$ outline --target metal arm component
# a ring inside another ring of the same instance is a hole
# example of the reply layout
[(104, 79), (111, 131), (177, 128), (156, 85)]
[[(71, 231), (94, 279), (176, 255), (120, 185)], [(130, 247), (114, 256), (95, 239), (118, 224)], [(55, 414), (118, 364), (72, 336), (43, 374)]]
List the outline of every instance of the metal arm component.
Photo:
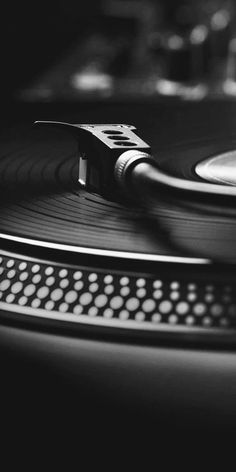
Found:
[(236, 187), (183, 179), (167, 174), (158, 168), (157, 163), (151, 155), (144, 151), (151, 151), (150, 146), (134, 133), (135, 127), (127, 124), (72, 124), (60, 122), (42, 121), (37, 121), (36, 124), (50, 126), (63, 127), (75, 136), (78, 141), (79, 149), (79, 171), (78, 180), (80, 184), (87, 189), (109, 197), (113, 196), (117, 188), (121, 189), (132, 196), (139, 196), (144, 199), (149, 197), (156, 199), (160, 193), (164, 193), (171, 197), (188, 198), (200, 200), (215, 200), (220, 198), (222, 202), (232, 203), (232, 197), (236, 197)]
[(62, 122), (44, 121), (38, 121), (34, 123), (41, 126), (51, 126), (64, 129), (70, 132), (76, 139), (78, 143), (79, 172), (78, 179), (79, 184), (89, 191), (93, 191), (106, 196), (113, 195), (117, 185), (114, 175), (114, 169), (116, 161), (123, 153), (126, 149), (135, 149), (141, 151), (150, 149), (150, 146), (146, 143), (134, 133), (135, 127), (131, 125), (123, 124), (71, 124)]

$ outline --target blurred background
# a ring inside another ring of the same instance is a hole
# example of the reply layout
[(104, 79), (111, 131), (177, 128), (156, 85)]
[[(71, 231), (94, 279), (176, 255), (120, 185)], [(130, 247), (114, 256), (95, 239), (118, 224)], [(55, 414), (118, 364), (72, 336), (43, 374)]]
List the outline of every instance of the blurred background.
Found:
[(163, 97), (198, 100), (210, 97), (236, 97), (236, 47), (235, 4), (233, 0), (82, 0), (59, 0), (55, 3), (42, 0), (38, 2), (9, 2), (1, 8), (1, 74), (0, 83), (2, 97), (11, 96), (23, 102), (103, 100), (154, 100)]

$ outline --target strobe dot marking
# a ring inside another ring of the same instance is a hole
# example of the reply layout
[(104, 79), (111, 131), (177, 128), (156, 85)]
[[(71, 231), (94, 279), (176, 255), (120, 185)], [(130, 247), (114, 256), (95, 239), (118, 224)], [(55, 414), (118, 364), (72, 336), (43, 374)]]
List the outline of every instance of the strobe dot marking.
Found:
[[(19, 275), (19, 280), (23, 282), (27, 280), (29, 276), (28, 272), (25, 271), (23, 272)], [(32, 281), (35, 283), (33, 280)]]
[(37, 296), (39, 299), (43, 299), (47, 297), (49, 293), (49, 288), (45, 286), (41, 287), (40, 287), (37, 292)]
[(56, 280), (55, 281), (55, 277), (51, 276), (47, 278), (45, 282), (46, 285), (50, 287), (55, 284)]
[(7, 273), (7, 277), (10, 279), (14, 278), (16, 274), (16, 271), (12, 269), (13, 270), (11, 270)]
[(150, 299), (148, 299), (143, 302), (142, 307), (143, 311), (147, 313), (151, 312), (156, 308), (156, 304), (154, 300)]
[(130, 293), (130, 290), (128, 286), (123, 286), (120, 290), (120, 294), (125, 297), (126, 295), (127, 297)]
[(26, 296), (22, 296), (18, 301), (19, 305), (23, 306), (26, 305), (26, 304), (28, 300), (28, 298)]
[(54, 290), (51, 293), (51, 299), (54, 301), (58, 301), (63, 297), (63, 293), (62, 289), (58, 288)]
[(45, 269), (45, 275), (47, 276), (51, 276), (52, 275), (54, 271), (53, 267), (49, 266)]
[(36, 273), (39, 272), (40, 268), (39, 264), (34, 264), (31, 269), (32, 273)]
[(162, 301), (159, 305), (159, 309), (160, 313), (165, 314), (169, 314), (172, 309), (172, 303), (170, 301), (166, 300)]
[(80, 280), (81, 279), (83, 275), (81, 271), (78, 271), (74, 272), (73, 276), (74, 280)]
[(0, 289), (1, 291), (5, 291), (9, 289), (7, 288), (9, 288), (11, 284), (10, 280), (6, 279), (0, 282)]
[[(108, 302), (108, 298), (106, 295), (102, 294), (101, 294), (96, 297), (94, 302), (96, 307), (99, 308), (100, 308), (104, 307), (107, 303)], [(91, 299), (92, 301), (92, 296), (90, 293)]]
[(20, 271), (24, 271), (27, 267), (27, 266), (26, 262), (21, 262), (19, 265), (19, 269)]
[(107, 284), (112, 284), (113, 280), (113, 276), (109, 274), (105, 276), (104, 279), (104, 283)]
[(129, 284), (130, 279), (127, 277), (122, 277), (120, 280), (120, 285), (125, 286)]
[(65, 296), (65, 302), (69, 304), (74, 303), (76, 300), (78, 296), (77, 292), (73, 290), (72, 290), (68, 292), (67, 292)]
[(126, 306), (127, 310), (132, 311), (133, 311), (137, 310), (140, 304), (140, 302), (137, 298), (131, 297), (133, 298), (128, 299), (126, 303)]
[(19, 281), (17, 282), (16, 282), (12, 285), (11, 290), (12, 293), (17, 294), (23, 289), (23, 284)]
[(79, 301), (81, 305), (85, 306), (90, 304), (93, 298), (91, 294), (92, 293), (86, 292), (84, 293), (83, 293), (80, 297)]
[(62, 279), (59, 284), (59, 286), (63, 289), (67, 288), (69, 285), (69, 280), (65, 278), (66, 279)]
[(42, 278), (40, 274), (37, 274), (33, 276), (32, 281), (35, 285), (36, 284), (40, 283), (40, 282)]
[(35, 285), (34, 284), (30, 284), (26, 286), (24, 290), (24, 295), (28, 297), (32, 296), (35, 293), (36, 289)]
[(123, 298), (120, 296), (116, 296), (111, 299), (110, 304), (111, 308), (115, 310), (118, 309), (119, 309), (123, 306), (124, 302)]
[(59, 277), (62, 278), (66, 278), (68, 274), (68, 270), (64, 269), (61, 269), (59, 272)]
[(104, 293), (107, 295), (111, 295), (114, 291), (115, 289), (113, 285), (108, 285), (104, 287)]
[(15, 262), (13, 259), (9, 259), (11, 260), (8, 260), (6, 265), (8, 269), (9, 268), (12, 268), (14, 266)]
[(96, 282), (98, 277), (96, 273), (91, 273), (88, 277), (89, 282), (92, 282), (90, 283), (95, 282)]
[(45, 305), (45, 309), (50, 311), (53, 310), (53, 309), (55, 305), (55, 304), (52, 300), (48, 300), (50, 301), (47, 301)]

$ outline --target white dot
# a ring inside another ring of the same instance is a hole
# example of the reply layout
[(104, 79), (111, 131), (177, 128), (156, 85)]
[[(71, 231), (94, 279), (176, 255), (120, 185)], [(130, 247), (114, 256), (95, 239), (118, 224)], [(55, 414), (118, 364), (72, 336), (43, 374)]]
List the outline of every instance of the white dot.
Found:
[(193, 309), (193, 313), (198, 316), (201, 316), (205, 314), (206, 312), (206, 305), (202, 303), (198, 303), (194, 305)]
[(8, 278), (11, 279), (15, 276), (16, 272), (16, 271), (12, 269), (12, 270), (9, 271), (7, 275)]
[(81, 271), (78, 271), (74, 272), (73, 276), (74, 280), (80, 280), (82, 276), (83, 275)]
[(154, 300), (150, 299), (148, 299), (144, 301), (142, 305), (142, 309), (146, 312), (150, 312), (154, 310), (156, 308), (156, 304)]
[(22, 296), (18, 301), (19, 305), (23, 305), (22, 306), (26, 304), (28, 300), (29, 299), (25, 296)]
[(176, 324), (178, 323), (178, 319), (177, 315), (173, 314), (169, 316), (168, 321), (170, 324)]
[(55, 283), (55, 277), (51, 276), (47, 278), (45, 282), (46, 285), (50, 287), (51, 286)]
[(114, 315), (114, 311), (110, 308), (108, 308), (103, 312), (103, 316), (106, 318), (110, 318)]
[(19, 265), (19, 269), (20, 271), (24, 271), (25, 270), (27, 266), (26, 262), (21, 262)]
[(126, 310), (122, 310), (121, 312), (120, 310), (119, 317), (121, 320), (127, 320), (129, 317), (129, 312)]
[(212, 292), (213, 290), (214, 292), (214, 286), (211, 284), (206, 286), (206, 291)]
[(189, 310), (189, 305), (188, 303), (183, 301), (184, 302), (179, 302), (176, 306), (176, 310), (179, 315), (185, 315)]
[(127, 277), (122, 277), (120, 280), (120, 285), (125, 286), (129, 284), (129, 278)]
[(89, 304), (89, 302), (90, 304), (93, 298), (91, 294), (92, 293), (86, 292), (81, 295), (79, 300), (80, 304), (85, 306)]
[(63, 296), (63, 292), (60, 288), (56, 288), (58, 289), (53, 290), (51, 294), (51, 298), (53, 301), (57, 301), (61, 299)]
[(144, 313), (140, 311), (141, 312), (137, 312), (135, 315), (135, 320), (138, 321), (144, 321), (145, 317), (145, 314)]
[(191, 315), (190, 315), (186, 317), (185, 322), (186, 324), (192, 326), (190, 325), (194, 325), (195, 322), (195, 318)]
[(41, 287), (40, 287), (37, 292), (37, 297), (40, 299), (46, 298), (48, 296), (49, 292), (49, 288), (45, 286)]
[(67, 277), (68, 273), (69, 272), (65, 269), (61, 269), (59, 272), (59, 277), (62, 278), (63, 278)]
[(0, 276), (4, 271), (5, 269), (2, 267), (0, 267)]
[(179, 282), (173, 281), (170, 285), (171, 290), (178, 290), (180, 286)]
[(99, 289), (99, 285), (96, 283), (91, 283), (93, 284), (89, 285), (89, 291), (92, 293), (98, 292), (96, 291)]
[(170, 294), (170, 299), (173, 301), (177, 301), (180, 297), (180, 293), (177, 291), (172, 291)]
[(161, 322), (162, 317), (161, 316), (159, 313), (154, 313), (152, 316), (152, 320), (154, 323), (158, 323)]
[(140, 302), (137, 298), (131, 297), (133, 298), (128, 299), (126, 303), (126, 306), (127, 310), (132, 311), (133, 311), (137, 310), (140, 304)]
[(81, 314), (83, 310), (82, 306), (80, 305), (76, 305), (73, 310), (73, 313), (77, 315)]
[(125, 286), (124, 286), (120, 289), (120, 293), (122, 296), (126, 296), (129, 295), (130, 291), (129, 287)]
[(77, 292), (73, 290), (72, 290), (68, 292), (67, 292), (65, 296), (65, 301), (70, 304), (71, 303), (75, 302), (78, 296)]
[(211, 326), (212, 324), (212, 320), (211, 318), (206, 316), (206, 318), (205, 316), (202, 320), (202, 324), (205, 326)]
[(68, 311), (69, 305), (66, 303), (62, 303), (61, 305), (60, 303), (59, 310), (59, 311), (64, 313)]
[(195, 292), (192, 292), (188, 293), (186, 298), (187, 298), (188, 301), (192, 302), (196, 301), (197, 297), (197, 294)]
[(101, 294), (96, 297), (94, 302), (96, 307), (100, 308), (105, 306), (106, 305), (108, 301), (108, 297), (106, 295), (102, 294)]
[(230, 324), (228, 319), (226, 318), (221, 318), (219, 321), (220, 325), (224, 327), (228, 327), (229, 325)]
[(15, 295), (13, 294), (8, 294), (6, 298), (6, 302), (8, 303), (12, 303), (14, 301), (15, 297)]
[(76, 283), (75, 281), (74, 288), (75, 290), (79, 291), (83, 289), (84, 285), (85, 284), (81, 281), (77, 281)]
[(5, 291), (9, 288), (11, 284), (10, 280), (6, 279), (1, 282), (0, 283), (0, 289), (1, 291)]
[(36, 264), (32, 266), (31, 270), (34, 274), (35, 273), (39, 272), (40, 268), (39, 264)]
[(207, 303), (211, 303), (213, 302), (215, 298), (213, 294), (211, 293), (207, 293), (204, 298)]
[(146, 280), (143, 278), (139, 278), (138, 280), (137, 278), (136, 285), (136, 286), (140, 288), (145, 286), (146, 284)]
[(159, 305), (159, 310), (162, 314), (166, 314), (170, 312), (172, 309), (172, 303), (170, 301), (166, 300), (162, 301)]
[(9, 269), (10, 268), (14, 266), (15, 261), (12, 259), (8, 260), (8, 261), (6, 265)]
[(110, 304), (111, 308), (115, 309), (113, 310), (121, 308), (124, 302), (123, 298), (120, 296), (116, 296), (114, 297), (110, 300)]
[(217, 317), (218, 316), (222, 315), (223, 313), (223, 306), (219, 304), (214, 304), (210, 307), (210, 311), (212, 315)]
[(114, 286), (112, 285), (108, 285), (104, 287), (104, 293), (108, 295), (112, 294), (114, 291)]
[(19, 280), (22, 281), (28, 280), (27, 279), (29, 275), (27, 272), (22, 272), (19, 276)]
[(96, 281), (98, 277), (96, 273), (93, 273), (89, 274), (88, 278), (89, 282), (95, 282)]
[(105, 276), (104, 279), (104, 283), (107, 284), (112, 284), (113, 280), (113, 276), (109, 274)]
[(38, 308), (40, 306), (41, 302), (41, 300), (40, 300), (36, 298), (36, 299), (33, 300), (31, 304), (32, 307), (34, 308)]
[(154, 289), (158, 289), (162, 287), (163, 283), (162, 285), (162, 281), (158, 280), (155, 280), (153, 283), (153, 287)]
[(59, 286), (63, 289), (67, 288), (69, 285), (69, 280), (65, 278), (61, 280), (59, 284)]
[(54, 271), (53, 267), (49, 266), (45, 269), (45, 275), (47, 276), (51, 276), (52, 275)]
[(191, 283), (187, 285), (188, 290), (191, 291), (195, 291), (197, 289), (197, 285), (193, 283)]
[(136, 292), (136, 296), (139, 298), (143, 298), (145, 297), (147, 292), (146, 289), (142, 288), (139, 288)]
[(228, 303), (232, 302), (232, 298), (231, 295), (226, 295), (228, 294), (222, 296), (222, 300), (224, 303)]
[(35, 285), (34, 284), (30, 284), (26, 286), (24, 290), (24, 295), (26, 295), (28, 297), (34, 294), (36, 289)]
[(88, 315), (91, 316), (96, 316), (98, 313), (98, 308), (94, 306), (92, 307), (90, 307), (88, 311)]
[(163, 295), (163, 294), (162, 290), (158, 290), (160, 289), (156, 290), (153, 292), (153, 297), (156, 299), (161, 299)]
[(45, 307), (46, 310), (53, 310), (53, 309), (55, 305), (55, 303), (51, 300), (50, 300), (46, 302)]
[(19, 282), (16, 282), (12, 285), (11, 290), (11, 292), (15, 294), (19, 293), (22, 289), (23, 288), (23, 284), (22, 283), (18, 281)]
[(33, 276), (32, 281), (34, 284), (38, 284), (41, 280), (41, 278), (42, 278), (40, 274), (37, 274)]

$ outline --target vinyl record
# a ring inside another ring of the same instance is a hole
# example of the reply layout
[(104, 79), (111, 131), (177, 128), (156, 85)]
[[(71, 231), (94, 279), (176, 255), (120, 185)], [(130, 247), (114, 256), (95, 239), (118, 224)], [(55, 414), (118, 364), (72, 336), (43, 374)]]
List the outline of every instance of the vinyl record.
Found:
[[(115, 202), (111, 194), (111, 199), (105, 199), (101, 196), (81, 189), (78, 184), (78, 166), (77, 143), (73, 137), (54, 129), (44, 130), (28, 126), (10, 130), (7, 136), (2, 137), (0, 150), (1, 210), (0, 232), (3, 239), (24, 242), (39, 247), (56, 248), (64, 251), (81, 252), (142, 260), (174, 262), (195, 262), (218, 261), (231, 264), (236, 262), (236, 214), (234, 208), (230, 208), (187, 201), (180, 201), (160, 195), (155, 205), (145, 206), (138, 201), (129, 201), (125, 198)], [(164, 170), (178, 176), (190, 179), (199, 179), (193, 170), (196, 163), (210, 155), (217, 143), (209, 143), (204, 140), (192, 143), (179, 143), (172, 148), (155, 151), (155, 135), (153, 145), (154, 156)], [(221, 141), (218, 149), (228, 149), (229, 143)], [(236, 146), (236, 137), (230, 141), (230, 147)]]

